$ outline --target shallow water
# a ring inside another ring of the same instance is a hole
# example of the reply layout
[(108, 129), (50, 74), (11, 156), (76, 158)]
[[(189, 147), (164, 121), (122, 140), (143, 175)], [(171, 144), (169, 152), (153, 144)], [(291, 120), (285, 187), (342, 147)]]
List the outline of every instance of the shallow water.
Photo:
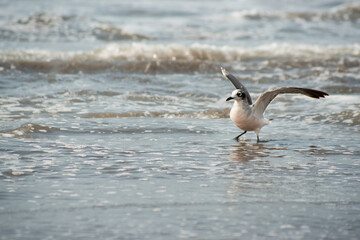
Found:
[[(360, 53), (359, 4), (348, 1), (277, 2), (271, 4), (266, 1), (209, 1), (205, 4), (200, 1), (136, 1), (107, 1), (101, 4), (94, 1), (75, 1), (71, 5), (34, 0), (30, 1), (2, 1), (0, 9), (0, 231), (0, 239), (83, 239), (88, 238), (115, 239), (357, 239), (360, 234), (360, 174)], [(260, 132), (261, 143), (256, 143), (256, 135), (249, 131), (238, 144), (232, 138), (240, 133), (228, 117), (231, 104), (224, 101), (234, 88), (220, 73), (220, 66), (224, 66), (241, 80), (255, 100), (264, 90), (276, 86), (293, 86), (315, 88), (328, 92), (330, 96), (320, 100), (299, 96), (279, 96), (266, 110), (266, 117), (273, 121)]]

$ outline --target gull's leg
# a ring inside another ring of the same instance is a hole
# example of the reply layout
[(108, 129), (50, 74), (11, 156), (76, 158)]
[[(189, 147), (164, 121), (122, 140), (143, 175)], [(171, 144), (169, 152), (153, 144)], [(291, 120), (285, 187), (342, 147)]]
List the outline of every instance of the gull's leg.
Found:
[(234, 138), (236, 141), (239, 141), (239, 138), (244, 134), (248, 132), (246, 131), (244, 131), (244, 132), (240, 134)]
[(257, 137), (257, 143), (261, 142), (260, 141), (259, 136), (260, 129), (257, 129), (254, 131)]

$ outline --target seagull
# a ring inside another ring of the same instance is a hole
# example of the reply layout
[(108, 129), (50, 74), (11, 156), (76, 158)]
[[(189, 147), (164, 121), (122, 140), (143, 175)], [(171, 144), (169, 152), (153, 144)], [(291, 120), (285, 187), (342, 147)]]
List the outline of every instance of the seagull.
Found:
[(262, 127), (269, 124), (269, 119), (264, 118), (263, 114), (266, 108), (277, 95), (282, 94), (302, 94), (315, 99), (323, 98), (328, 95), (327, 93), (317, 90), (305, 88), (293, 87), (281, 87), (273, 88), (269, 89), (260, 95), (253, 105), (251, 97), (245, 86), (234, 76), (221, 67), (222, 74), (228, 79), (230, 80), (236, 89), (232, 92), (231, 96), (226, 99), (226, 101), (233, 100), (235, 101), (231, 109), (230, 114), (230, 118), (236, 126), (244, 131), (240, 134), (234, 138), (238, 142), (240, 137), (249, 131), (254, 131), (257, 137), (257, 141), (259, 144), (259, 133)]

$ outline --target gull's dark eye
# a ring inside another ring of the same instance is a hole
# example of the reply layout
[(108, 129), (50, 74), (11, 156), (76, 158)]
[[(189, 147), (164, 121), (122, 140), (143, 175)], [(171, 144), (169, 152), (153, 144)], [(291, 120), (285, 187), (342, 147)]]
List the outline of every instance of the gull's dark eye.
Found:
[(238, 97), (242, 97), (242, 92), (238, 92), (237, 95)]

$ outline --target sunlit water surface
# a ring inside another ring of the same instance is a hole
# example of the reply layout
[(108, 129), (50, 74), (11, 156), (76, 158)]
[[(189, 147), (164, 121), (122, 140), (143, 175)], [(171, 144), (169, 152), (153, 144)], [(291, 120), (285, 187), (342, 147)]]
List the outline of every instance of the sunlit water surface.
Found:
[[(282, 1), (271, 4), (267, 1), (166, 1), (76, 1), (71, 4), (64, 2), (32, 1), (2, 1), (0, 9), (0, 239), (358, 239), (360, 235), (360, 49), (360, 5), (351, 1), (316, 1), (308, 2)], [(228, 117), (231, 104), (225, 100), (234, 88), (220, 73), (220, 66), (225, 67), (240, 79), (255, 99), (268, 88), (278, 86), (293, 86), (313, 88), (328, 92), (330, 96), (320, 100), (299, 96), (280, 96), (266, 110), (266, 117), (273, 121), (260, 132), (261, 143), (257, 143), (255, 134), (250, 132), (242, 136), (239, 143), (232, 139), (242, 131), (235, 127)]]

